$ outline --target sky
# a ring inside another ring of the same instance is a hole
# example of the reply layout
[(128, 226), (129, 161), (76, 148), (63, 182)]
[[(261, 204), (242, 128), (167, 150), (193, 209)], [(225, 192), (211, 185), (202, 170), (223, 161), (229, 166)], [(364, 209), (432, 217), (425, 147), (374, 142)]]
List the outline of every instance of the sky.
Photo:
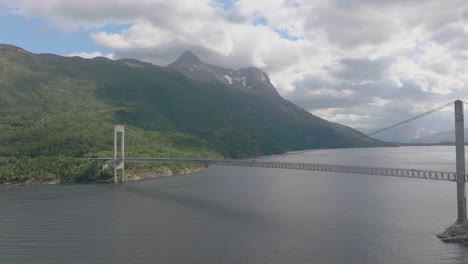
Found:
[[(52, 53), (68, 56), (123, 58), (133, 58), (164, 66), (175, 60), (184, 50), (191, 50), (205, 62), (231, 68), (255, 66), (266, 72), (282, 96), (320, 117), (366, 131), (371, 131), (397, 122), (457, 99), (468, 100), (468, 1), (464, 0), (211, 0), (84, 0), (77, 1), (62, 0), (0, 0), (0, 42), (16, 45), (35, 53)], [(453, 109), (446, 110), (407, 128), (414, 136), (453, 129)]]

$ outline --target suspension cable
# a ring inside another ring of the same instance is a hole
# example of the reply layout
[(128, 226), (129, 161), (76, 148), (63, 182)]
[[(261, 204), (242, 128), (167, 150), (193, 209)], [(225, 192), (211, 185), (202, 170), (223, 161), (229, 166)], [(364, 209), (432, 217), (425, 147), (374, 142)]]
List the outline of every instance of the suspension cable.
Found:
[(403, 125), (421, 118), (433, 113), (441, 110), (445, 108), (454, 104), (456, 102), (454, 101), (453, 101), (446, 104), (426, 112), (419, 115), (415, 116), (411, 118), (386, 127), (372, 132), (366, 135), (369, 136), (374, 135)]
[[(107, 141), (106, 136), (105, 138), (107, 131), (108, 133), (108, 129), (103, 131), (103, 137), (100, 142), (102, 143), (96, 146), (98, 147), (92, 148), (90, 152), (84, 153), (84, 155), (83, 155), (86, 159), (90, 159), (92, 155), (100, 151), (101, 149)], [(88, 154), (90, 155), (85, 155)]]

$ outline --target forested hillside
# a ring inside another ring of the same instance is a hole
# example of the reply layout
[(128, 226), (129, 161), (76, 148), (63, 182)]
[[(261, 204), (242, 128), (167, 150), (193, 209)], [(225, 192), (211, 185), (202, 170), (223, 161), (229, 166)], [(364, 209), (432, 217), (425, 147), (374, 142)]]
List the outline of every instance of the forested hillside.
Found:
[(171, 69), (131, 60), (115, 61), (103, 58), (90, 59), (63, 57), (50, 54), (33, 54), (11, 45), (0, 45), (0, 182), (19, 181), (96, 180), (110, 177), (109, 172), (102, 172), (97, 165), (81, 158), (92, 155), (102, 157), (111, 157), (112, 144), (111, 129), (116, 124), (123, 124), (157, 145), (145, 144), (130, 136), (126, 140), (126, 156), (143, 157), (181, 156), (190, 157), (228, 157), (232, 158), (281, 153), (292, 150), (315, 148), (383, 146), (385, 143), (369, 138), (357, 131), (316, 117), (280, 97), (272, 98), (233, 89), (220, 82), (205, 82), (192, 80)]

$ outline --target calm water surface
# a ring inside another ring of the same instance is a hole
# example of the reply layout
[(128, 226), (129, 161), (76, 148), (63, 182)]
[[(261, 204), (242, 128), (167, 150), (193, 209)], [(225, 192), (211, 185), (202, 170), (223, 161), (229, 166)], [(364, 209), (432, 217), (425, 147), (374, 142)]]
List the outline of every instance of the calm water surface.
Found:
[[(0, 263), (214, 263), (441, 263), (468, 263), (468, 247), (440, 242), (435, 235), (451, 225), (456, 220), (455, 183), (376, 176), (258, 168), (214, 167), (200, 173), (120, 184), (54, 185), (48, 186), (0, 186)], [(403, 147), (395, 148), (320, 150), (264, 158), (270, 160), (428, 169), (454, 171), (454, 147)]]

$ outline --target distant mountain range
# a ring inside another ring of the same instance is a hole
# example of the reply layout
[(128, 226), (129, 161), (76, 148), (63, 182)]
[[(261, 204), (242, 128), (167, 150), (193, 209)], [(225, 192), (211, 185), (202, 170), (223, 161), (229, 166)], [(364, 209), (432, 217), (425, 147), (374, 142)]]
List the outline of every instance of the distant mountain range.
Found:
[[(160, 145), (193, 155), (207, 155), (211, 153), (233, 158), (282, 153), (287, 151), (320, 148), (364, 147), (389, 146), (387, 143), (367, 137), (362, 133), (348, 127), (322, 119), (313, 115), (281, 97), (271, 83), (267, 74), (256, 68), (228, 69), (203, 63), (192, 52), (186, 52), (166, 68), (131, 59), (113, 60), (105, 58), (86, 59), (79, 57), (64, 57), (51, 54), (34, 54), (15, 46), (2, 44), (0, 50), (0, 183), (2, 175), (11, 175), (18, 165), (13, 157), (81, 157), (102, 143), (102, 135), (115, 124), (123, 124), (143, 134)], [(161, 149), (156, 151), (149, 145), (138, 147), (129, 145), (128, 154), (138, 156), (160, 156), (169, 154)], [(111, 149), (111, 136), (108, 140), (97, 156), (109, 156)], [(8, 159), (7, 165), (2, 165), (2, 156)]]
[[(453, 130), (449, 130), (451, 131), (447, 131), (436, 133), (416, 139), (413, 140), (408, 143), (427, 144), (431, 144), (450, 143), (454, 143), (455, 141), (455, 131)], [(468, 138), (467, 137), (468, 133), (468, 129), (465, 129), (465, 142), (468, 142)]]

